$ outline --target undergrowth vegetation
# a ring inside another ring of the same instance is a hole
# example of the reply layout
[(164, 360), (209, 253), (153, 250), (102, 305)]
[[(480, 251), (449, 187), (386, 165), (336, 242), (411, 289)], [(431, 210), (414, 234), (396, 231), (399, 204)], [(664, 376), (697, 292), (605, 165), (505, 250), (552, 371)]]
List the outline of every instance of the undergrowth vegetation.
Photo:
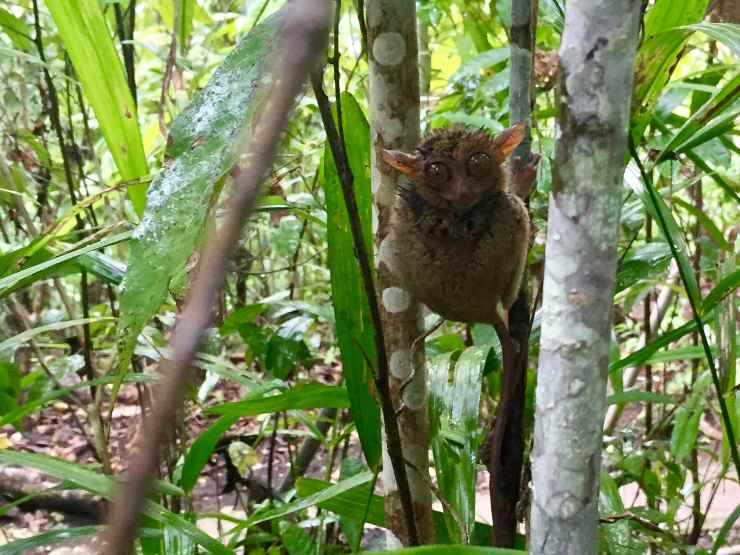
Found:
[[(158, 376), (156, 369), (198, 266), (199, 247), (207, 230), (222, 221), (242, 138), (260, 107), (260, 93), (271, 77), (271, 55), (282, 1), (181, 0), (177, 1), (13, 0), (0, 7), (1, 142), (0, 185), (0, 463), (41, 471), (59, 482), (51, 493), (71, 488), (110, 500), (135, 440), (140, 415), (148, 411)], [(181, 423), (162, 457), (160, 479), (142, 518), (141, 553), (344, 553), (380, 545), (380, 535), (362, 531), (384, 525), (381, 489), (375, 487), (382, 461), (381, 420), (373, 381), (374, 357), (363, 289), (337, 175), (315, 98), (308, 90), (296, 107), (260, 199), (231, 264), (208, 337), (201, 346)], [(625, 173), (600, 499), (600, 536), (603, 553), (710, 553), (737, 538), (738, 503), (717, 518), (715, 501), (738, 480), (737, 306), (740, 155), (736, 123), (740, 107), (740, 26), (716, 12), (709, 18), (707, 0), (655, 0), (647, 9), (637, 58), (628, 161)], [(477, 455), (500, 392), (500, 344), (491, 326), (446, 323), (426, 339), (435, 494), (444, 498), (434, 519), (437, 542), (489, 545), (490, 527), (474, 508), (482, 468)], [(418, 3), (423, 132), (455, 123), (496, 132), (509, 125), (509, 1), (422, 0)], [(355, 4), (338, 2), (337, 41), (324, 82), (331, 100), (341, 104), (345, 142), (367, 244), (373, 235), (367, 57)], [(536, 42), (532, 148), (543, 157), (529, 207), (537, 232), (528, 260), (532, 299), (539, 301), (556, 128), (558, 50), (564, 22), (564, 1), (540, 0)], [(47, 522), (39, 534), (0, 535), (0, 554), (24, 553), (73, 538), (86, 542), (103, 524), (103, 509), (83, 527)], [(534, 314), (525, 418), (527, 438), (531, 436), (539, 336), (539, 314)], [(18, 509), (42, 493), (32, 480), (0, 507), (0, 518), (18, 519)], [(209, 518), (220, 521), (210, 532), (198, 525)], [(218, 513), (221, 504), (237, 504), (239, 511)], [(39, 443), (37, 427), (43, 426), (50, 441)]]

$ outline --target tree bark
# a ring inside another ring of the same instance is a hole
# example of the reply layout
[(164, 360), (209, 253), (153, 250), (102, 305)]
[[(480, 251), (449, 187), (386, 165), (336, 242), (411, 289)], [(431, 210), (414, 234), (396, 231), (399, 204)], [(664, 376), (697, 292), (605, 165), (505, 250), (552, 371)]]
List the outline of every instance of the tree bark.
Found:
[(615, 277), (624, 162), (639, 24), (643, 0), (570, 0), (560, 52), (560, 114), (552, 192), (550, 203), (545, 269), (533, 463), (534, 496), (532, 510), (531, 552), (542, 554), (580, 554), (597, 552), (598, 509), (602, 420), (604, 416), (613, 292)]
[[(383, 148), (411, 151), (417, 146), (419, 135), (419, 82), (415, 2), (408, 0), (372, 0), (367, 3), (367, 14), (372, 154), (372, 182), (374, 197), (376, 245), (378, 250), (378, 293), (387, 351), (390, 359), (390, 387), (397, 407), (403, 407), (399, 416), (399, 427), (408, 473), (420, 543), (432, 543), (431, 494), (428, 485), (428, 432), (425, 370), (423, 364), (423, 348), (413, 357), (410, 349), (413, 341), (422, 334), (421, 308), (402, 285), (393, 254), (390, 221), (391, 208), (396, 196), (399, 174), (383, 164), (381, 153)], [(404, 545), (408, 545), (398, 489), (387, 454), (384, 449), (383, 480), (387, 526)], [(413, 374), (414, 378), (403, 391), (403, 400), (399, 400), (399, 389), (406, 378)]]

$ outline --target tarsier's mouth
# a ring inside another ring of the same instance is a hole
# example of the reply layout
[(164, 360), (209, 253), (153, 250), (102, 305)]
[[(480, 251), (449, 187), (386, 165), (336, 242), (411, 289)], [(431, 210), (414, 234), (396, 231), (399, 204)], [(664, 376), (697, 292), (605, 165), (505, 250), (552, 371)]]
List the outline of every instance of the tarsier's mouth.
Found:
[(439, 213), (450, 219), (463, 220), (469, 218), (478, 212), (480, 208), (487, 209), (498, 194), (499, 192), (493, 191), (482, 194), (477, 200), (468, 206), (460, 207), (445, 199), (439, 198), (437, 202), (432, 202), (425, 198), (414, 189), (410, 187), (399, 185), (397, 188), (397, 194), (406, 201), (417, 219), (421, 217), (425, 212), (433, 211)]

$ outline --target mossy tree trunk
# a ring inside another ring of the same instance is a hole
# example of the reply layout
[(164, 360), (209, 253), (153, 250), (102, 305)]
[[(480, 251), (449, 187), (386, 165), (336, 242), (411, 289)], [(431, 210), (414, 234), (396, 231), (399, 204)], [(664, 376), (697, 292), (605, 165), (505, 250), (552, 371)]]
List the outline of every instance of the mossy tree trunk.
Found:
[(639, 24), (642, 12), (642, 0), (571, 0), (568, 5), (560, 53), (560, 115), (549, 217), (545, 267), (533, 461), (534, 496), (532, 510), (531, 552), (542, 554), (580, 554), (597, 552), (598, 504), (602, 423), (605, 405), (605, 390), (609, 355), (612, 302), (615, 275), (624, 164)]

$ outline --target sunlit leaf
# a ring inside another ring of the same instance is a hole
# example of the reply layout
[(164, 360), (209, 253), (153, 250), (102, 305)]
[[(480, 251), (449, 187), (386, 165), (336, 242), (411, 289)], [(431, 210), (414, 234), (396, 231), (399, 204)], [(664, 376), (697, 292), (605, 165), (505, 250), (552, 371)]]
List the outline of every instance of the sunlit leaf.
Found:
[(733, 53), (736, 58), (740, 58), (740, 24), (736, 23), (720, 22), (703, 22), (685, 26), (682, 28), (703, 33), (727, 46)]
[[(473, 347), (464, 350), (453, 365), (452, 353), (445, 353), (432, 360), (429, 372), (430, 443), (432, 447), (439, 489), (451, 511), (445, 511), (444, 515), (450, 536), (462, 544), (472, 535), (475, 522), (475, 501), (478, 452), (482, 438), (479, 414), (482, 374), (491, 347)], [(450, 385), (448, 376), (454, 371), (454, 381)]]
[[(96, 0), (82, 0), (71, 2), (64, 0), (49, 0), (45, 3), (56, 23), (65, 48), (71, 59), (85, 94), (96, 116), (109, 149), (123, 180), (138, 179), (148, 174), (148, 167), (141, 137), (136, 107), (127, 84), (124, 68), (112, 39), (100, 3)], [(142, 185), (129, 187), (128, 192), (138, 213), (143, 214), (146, 187)]]
[(4, 8), (0, 8), (0, 27), (11, 40), (16, 47), (24, 51), (31, 51), (34, 47), (30, 30), (24, 21), (18, 18)]
[(675, 28), (699, 22), (703, 18), (708, 0), (657, 0), (646, 14), (643, 34), (645, 38), (637, 53), (635, 65), (636, 70), (633, 97), (633, 120), (631, 132), (634, 141), (639, 142), (645, 128), (652, 117), (653, 108), (670, 77), (674, 65), (680, 54), (682, 46), (687, 39), (687, 33)]

